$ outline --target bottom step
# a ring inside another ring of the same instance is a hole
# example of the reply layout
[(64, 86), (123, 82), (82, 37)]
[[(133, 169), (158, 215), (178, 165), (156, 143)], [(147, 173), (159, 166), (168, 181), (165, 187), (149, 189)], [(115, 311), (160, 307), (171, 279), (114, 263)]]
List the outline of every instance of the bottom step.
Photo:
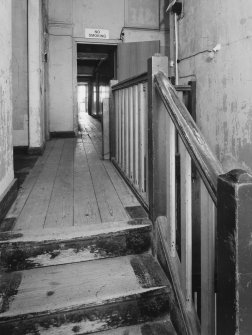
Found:
[(123, 327), (107, 331), (97, 333), (100, 335), (176, 335), (176, 332), (170, 320), (169, 319), (167, 320), (141, 324), (133, 326)]
[(39, 268), (2, 274), (0, 280), (0, 295), (2, 299), (0, 309), (0, 335), (28, 335), (32, 334), (45, 335), (86, 334), (153, 321), (169, 313), (169, 303), (170, 285), (161, 268), (150, 254), (142, 254), (70, 264)]

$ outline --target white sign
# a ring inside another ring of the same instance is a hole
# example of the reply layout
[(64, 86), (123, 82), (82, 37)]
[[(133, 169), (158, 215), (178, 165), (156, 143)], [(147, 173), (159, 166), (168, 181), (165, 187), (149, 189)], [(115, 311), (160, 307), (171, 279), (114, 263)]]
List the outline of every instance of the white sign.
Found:
[(99, 29), (94, 29), (86, 28), (85, 31), (85, 38), (100, 39), (109, 39), (109, 30)]

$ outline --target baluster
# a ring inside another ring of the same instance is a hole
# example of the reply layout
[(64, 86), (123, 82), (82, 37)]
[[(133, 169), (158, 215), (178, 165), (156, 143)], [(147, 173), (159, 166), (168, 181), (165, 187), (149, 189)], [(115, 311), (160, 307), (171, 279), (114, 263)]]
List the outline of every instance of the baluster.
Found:
[(120, 92), (119, 91), (115, 91), (114, 93), (115, 105), (115, 129), (116, 135), (115, 139), (116, 143), (115, 142), (116, 148), (116, 161), (118, 165), (119, 163), (119, 96)]
[(125, 115), (124, 113), (125, 119), (125, 126), (124, 130), (125, 142), (125, 161), (124, 170), (126, 174), (127, 177), (129, 177), (129, 103), (128, 98), (129, 94), (129, 90), (127, 87), (125, 90), (124, 103)]
[(202, 180), (201, 181), (200, 189), (201, 193), (201, 261), (201, 324), (202, 334), (207, 335), (215, 335), (215, 284), (214, 286), (215, 278), (215, 232), (216, 210), (215, 206)]
[(176, 188), (175, 181), (175, 127), (172, 121), (167, 114), (166, 121), (166, 130), (167, 128), (166, 137), (166, 142), (165, 144), (168, 149), (166, 158), (167, 160), (167, 174), (168, 178), (167, 183), (167, 209), (166, 211), (169, 222), (170, 228), (170, 246), (171, 256), (175, 258), (176, 252), (176, 207), (175, 198), (176, 200), (175, 191), (175, 186)]
[(118, 145), (118, 162), (120, 167), (122, 167), (122, 90), (119, 90), (118, 110)]
[(139, 90), (139, 141), (139, 184), (140, 192), (144, 197), (144, 155), (145, 144), (144, 123), (145, 104), (144, 97), (144, 88), (142, 83), (138, 84)]
[(144, 113), (144, 138), (145, 146), (144, 150), (145, 164), (145, 174), (144, 179), (146, 198), (147, 203), (148, 201), (148, 84), (147, 81), (144, 85), (144, 106), (145, 104)]
[(181, 139), (179, 139), (180, 165), (180, 180), (181, 188), (180, 186), (181, 206), (181, 257), (182, 279), (182, 288), (184, 292), (187, 308), (191, 308), (192, 298), (192, 187), (191, 164), (191, 160), (190, 156), (183, 143)]
[(124, 102), (125, 96), (125, 91), (123, 88), (122, 93), (122, 98), (121, 103), (122, 109), (121, 126), (122, 124), (121, 136), (122, 140), (121, 141), (121, 156), (122, 160), (121, 167), (123, 171), (125, 168), (125, 106)]
[(137, 189), (139, 186), (139, 170), (138, 166), (139, 158), (139, 113), (138, 89), (138, 85), (135, 85), (133, 88), (133, 97), (134, 119), (134, 184)]
[(129, 177), (132, 182), (133, 180), (133, 160), (134, 155), (133, 150), (134, 150), (133, 145), (134, 138), (133, 137), (133, 126), (134, 128), (133, 121), (133, 87), (130, 87), (129, 90)]

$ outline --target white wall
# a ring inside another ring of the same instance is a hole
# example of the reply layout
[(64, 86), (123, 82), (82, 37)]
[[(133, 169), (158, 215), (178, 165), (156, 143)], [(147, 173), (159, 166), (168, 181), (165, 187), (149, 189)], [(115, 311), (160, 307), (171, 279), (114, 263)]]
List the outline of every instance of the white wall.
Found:
[(13, 160), (12, 137), (12, 75), (11, 71), (12, 57), (12, 47), (11, 43), (12, 37), (11, 17), (12, 13), (11, 8), (11, 1), (7, 0), (0, 0), (0, 43), (1, 47), (0, 64), (0, 197), (12, 181), (14, 177), (13, 168)]
[[(76, 89), (77, 91), (76, 72), (76, 42), (91, 43), (112, 43), (116, 44), (121, 43), (120, 37), (122, 29), (125, 25), (126, 20), (125, 5), (128, 0), (49, 0), (49, 100), (48, 104), (49, 108), (50, 128), (50, 132), (61, 131), (72, 131), (77, 129), (77, 120), (76, 116), (77, 106)], [(160, 31), (156, 30), (129, 29), (125, 30), (125, 42), (151, 40), (161, 39), (161, 49), (165, 52), (167, 45), (167, 36), (166, 31), (168, 28), (167, 18), (164, 14), (168, 0), (160, 0), (160, 16), (157, 15), (160, 27)], [(110, 35), (108, 40), (94, 40), (85, 38), (85, 28), (99, 28), (109, 30)], [(138, 0), (139, 4), (155, 3), (153, 0)], [(140, 15), (139, 20), (146, 21), (146, 17)]]
[(72, 76), (73, 72), (72, 61), (72, 55), (73, 51), (72, 44), (72, 38), (67, 36), (50, 36), (49, 43), (49, 48), (50, 52), (49, 57), (49, 96), (50, 128), (50, 132), (65, 131), (73, 131), (74, 127), (73, 120), (73, 89), (72, 84), (73, 80)]
[(203, 50), (212, 49), (217, 43), (221, 43), (221, 49), (211, 61), (208, 53), (203, 53), (180, 62), (179, 69), (180, 83), (185, 83), (192, 78), (197, 80), (197, 120), (211, 147), (227, 171), (238, 166), (252, 169), (252, 96), (251, 92), (252, 78), (252, 2), (243, 0), (239, 1), (233, 0), (220, 1), (216, 0), (186, 0), (184, 4), (184, 18), (179, 21), (179, 58), (184, 58)]
[(13, 142), (14, 146), (28, 146), (28, 84), (27, 43), (27, 0), (12, 0), (12, 47), (13, 61), (12, 65), (13, 81)]

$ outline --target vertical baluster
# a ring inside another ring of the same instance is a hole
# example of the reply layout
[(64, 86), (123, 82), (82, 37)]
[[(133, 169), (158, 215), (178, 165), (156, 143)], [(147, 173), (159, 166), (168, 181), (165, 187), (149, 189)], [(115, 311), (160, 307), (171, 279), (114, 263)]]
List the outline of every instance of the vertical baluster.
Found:
[(125, 153), (125, 164), (124, 169), (127, 177), (129, 177), (129, 107), (129, 103), (128, 98), (129, 94), (129, 90), (127, 87), (125, 90), (124, 102), (125, 114)]
[(144, 178), (145, 190), (147, 203), (148, 201), (148, 83), (144, 83), (144, 141), (145, 145), (144, 152), (145, 164), (144, 169), (145, 173)]
[(144, 198), (145, 195), (144, 192), (145, 191), (144, 184), (144, 151), (145, 147), (144, 126), (144, 115), (145, 111), (144, 92), (144, 88), (142, 83), (141, 83), (137, 86), (139, 86), (139, 141), (139, 169), (139, 186), (140, 192)]
[(133, 181), (133, 152), (134, 146), (133, 148), (134, 143), (133, 134), (133, 87), (130, 87), (129, 90), (129, 176), (131, 181)]
[(122, 108), (121, 127), (122, 127), (121, 132), (121, 139), (122, 137), (121, 144), (121, 160), (122, 158), (121, 167), (123, 171), (125, 168), (125, 107), (124, 103), (125, 95), (125, 91), (123, 88), (122, 92), (122, 96), (121, 103)]
[(192, 187), (191, 164), (191, 159), (181, 139), (179, 139), (180, 166), (180, 178), (181, 214), (181, 258), (182, 280), (182, 287), (186, 301), (187, 308), (191, 308), (192, 298)]
[(166, 163), (167, 167), (167, 174), (168, 178), (167, 183), (167, 209), (166, 211), (170, 227), (170, 246), (171, 256), (175, 258), (176, 252), (176, 207), (175, 198), (176, 200), (175, 191), (176, 186), (175, 181), (175, 166), (176, 168), (175, 161), (175, 127), (172, 121), (167, 114), (166, 121), (166, 128), (167, 130), (166, 135), (166, 139), (167, 155), (166, 157), (167, 161)]
[(139, 119), (138, 92), (138, 85), (135, 85), (133, 88), (133, 98), (134, 118), (134, 184), (137, 189), (139, 186), (138, 164), (139, 160)]
[(121, 133), (122, 129), (122, 107), (121, 103), (122, 99), (122, 92), (120, 89), (118, 92), (118, 163), (121, 168), (122, 162), (122, 156), (121, 147), (122, 147), (121, 143), (122, 139)]
[(115, 158), (117, 163), (119, 163), (119, 145), (118, 147), (119, 141), (119, 91), (115, 91), (113, 94), (114, 99), (115, 103), (114, 105), (115, 107), (115, 134), (116, 134), (115, 138), (116, 144), (115, 142), (116, 147), (116, 151)]
[(215, 277), (215, 232), (216, 210), (215, 206), (202, 180), (201, 181), (201, 251), (201, 324), (202, 334), (207, 335), (215, 335), (215, 291), (214, 287)]

